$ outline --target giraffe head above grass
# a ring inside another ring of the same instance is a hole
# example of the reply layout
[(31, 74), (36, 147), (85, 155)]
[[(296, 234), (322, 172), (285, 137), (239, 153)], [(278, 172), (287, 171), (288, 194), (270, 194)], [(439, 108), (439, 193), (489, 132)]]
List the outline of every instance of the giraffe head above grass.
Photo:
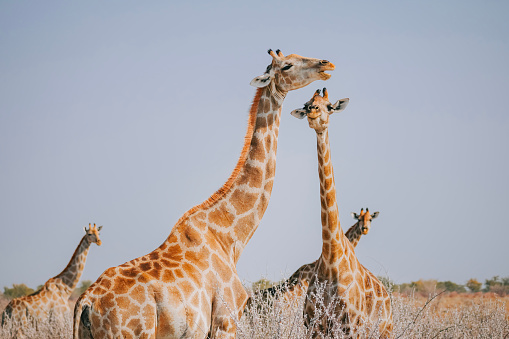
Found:
[(365, 213), (363, 207), (360, 212), (360, 214), (353, 212), (351, 214), (354, 219), (358, 220), (359, 225), (359, 229), (360, 229), (363, 235), (364, 235), (368, 234), (371, 225), (371, 221), (377, 217), (378, 217), (379, 213), (378, 211), (371, 214), (370, 213), (368, 208), (367, 207)]
[(102, 242), (99, 236), (99, 233), (102, 228), (102, 226), (97, 227), (95, 223), (92, 227), (90, 222), (88, 230), (86, 226), (85, 225), (84, 229), (86, 233), (86, 238), (90, 244), (95, 243), (99, 246), (101, 246)]
[(302, 119), (307, 116), (310, 128), (311, 128), (320, 133), (327, 129), (329, 124), (329, 116), (335, 112), (339, 112), (345, 109), (349, 102), (349, 98), (339, 99), (336, 103), (332, 104), (329, 102), (327, 89), (323, 87), (323, 96), (320, 95), (320, 89), (317, 90), (309, 101), (305, 103), (303, 108), (292, 111), (291, 114), (297, 118)]
[(285, 94), (289, 91), (298, 89), (306, 86), (316, 80), (327, 80), (332, 76), (324, 72), (334, 70), (336, 66), (327, 60), (303, 57), (295, 54), (291, 54), (285, 57), (280, 50), (275, 51), (269, 50), (268, 53), (272, 56), (273, 60), (266, 70), (264, 74), (255, 78), (251, 81), (251, 85), (260, 88), (271, 86), (272, 91), (274, 91)]

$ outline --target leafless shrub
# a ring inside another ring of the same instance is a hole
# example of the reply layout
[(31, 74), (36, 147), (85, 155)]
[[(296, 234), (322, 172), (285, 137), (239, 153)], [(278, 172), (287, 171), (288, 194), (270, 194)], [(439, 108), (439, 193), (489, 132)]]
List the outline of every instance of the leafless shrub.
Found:
[[(259, 339), (263, 338), (302, 339), (316, 338), (333, 339), (349, 338), (343, 331), (344, 329), (336, 314), (340, 304), (340, 297), (327, 295), (327, 283), (318, 284), (314, 297), (315, 314), (308, 329), (304, 324), (303, 309), (306, 294), (294, 299), (285, 298), (278, 290), (274, 296), (263, 297), (259, 294), (255, 294), (238, 325), (237, 338), (242, 339)], [(378, 323), (366, 323), (357, 328), (358, 336), (365, 338), (379, 338)], [(327, 324), (329, 329), (327, 334), (322, 333), (323, 324)]]
[[(431, 293), (423, 305), (420, 295), (403, 295), (391, 293), (394, 329), (393, 337), (398, 339), (423, 338), (435, 339), (446, 338), (497, 338), (502, 339), (509, 338), (509, 323), (503, 299), (491, 298), (466, 298), (462, 304), (452, 307), (447, 306), (448, 293)], [(336, 301), (328, 302), (326, 306), (319, 294), (325, 291), (323, 286), (317, 290), (317, 312), (314, 319), (310, 321), (311, 325), (309, 330), (304, 325), (303, 311), (304, 295), (298, 300), (287, 300), (279, 295), (263, 299), (255, 295), (238, 323), (237, 338), (242, 339), (281, 338), (305, 339), (314, 338), (313, 333), (320, 330), (319, 323), (327, 322), (332, 330), (325, 334), (315, 333), (319, 338), (328, 339), (335, 339), (348, 338), (342, 331), (342, 326), (332, 308)], [(379, 338), (378, 323), (368, 323), (357, 329), (357, 337), (362, 338)]]
[(29, 318), (27, 324), (23, 324), (19, 321), (15, 319), (6, 318), (0, 329), (0, 338), (5, 339), (39, 339), (70, 338), (72, 335), (72, 317), (70, 314), (64, 318), (51, 318), (46, 322), (37, 321), (33, 318)]
[(306, 331), (302, 317), (302, 312), (305, 295), (291, 300), (286, 299), (282, 294), (281, 289), (277, 288), (275, 295), (252, 294), (251, 300), (238, 324), (237, 338), (242, 339), (253, 338), (251, 339), (274, 338), (305, 338)]

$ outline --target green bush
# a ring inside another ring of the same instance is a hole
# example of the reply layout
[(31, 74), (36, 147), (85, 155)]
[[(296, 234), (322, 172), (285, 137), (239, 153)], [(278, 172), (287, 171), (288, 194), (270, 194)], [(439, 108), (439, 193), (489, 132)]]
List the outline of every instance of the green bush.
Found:
[(498, 276), (494, 276), (493, 278), (485, 280), (485, 288), (482, 290), (485, 292), (491, 292), (496, 293), (502, 295), (509, 294), (509, 277), (501, 278)]
[(437, 285), (437, 290), (444, 290), (450, 292), (455, 292), (462, 293), (466, 292), (466, 289), (464, 285), (460, 285), (450, 281), (445, 281), (443, 282), (438, 282)]
[(477, 281), (477, 279), (472, 278), (467, 281), (466, 286), (471, 292), (478, 292), (481, 290), (482, 284), (481, 282)]
[(261, 278), (261, 279), (253, 283), (252, 284), (252, 289), (253, 291), (257, 291), (265, 289), (270, 287), (274, 285), (274, 283), (267, 279), (263, 278)]
[(386, 289), (386, 290), (391, 292), (395, 290), (397, 287), (393, 281), (387, 276), (378, 276), (379, 281), (383, 284)]
[(394, 285), (394, 291), (405, 294), (417, 293), (421, 293), (423, 295), (429, 295), (434, 293), (438, 291), (444, 290), (450, 292), (455, 292), (462, 293), (467, 291), (464, 285), (457, 284), (453, 282), (449, 281), (439, 281), (431, 279), (427, 280), (420, 279), (420, 280), (409, 283), (403, 283), (398, 285)]
[(13, 284), (13, 288), (4, 287), (4, 291), (3, 295), (8, 299), (12, 299), (28, 295), (34, 293), (34, 289), (30, 288), (24, 284)]

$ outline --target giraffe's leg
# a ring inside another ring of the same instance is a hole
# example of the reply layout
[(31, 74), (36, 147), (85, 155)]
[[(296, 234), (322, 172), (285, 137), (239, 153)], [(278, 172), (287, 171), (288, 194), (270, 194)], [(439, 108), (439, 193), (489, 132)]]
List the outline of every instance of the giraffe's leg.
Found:
[[(236, 299), (226, 300), (225, 295), (217, 296), (213, 304), (212, 319), (210, 338), (218, 339), (229, 338), (236, 338), (236, 335), (238, 323), (242, 315), (249, 296), (241, 284), (234, 284), (237, 288), (232, 288), (232, 297)], [(234, 307), (231, 305), (238, 305), (238, 307)]]
[(236, 338), (236, 332), (237, 328), (234, 319), (229, 315), (224, 315), (220, 316), (216, 316), (213, 321), (210, 333), (210, 339), (232, 339)]

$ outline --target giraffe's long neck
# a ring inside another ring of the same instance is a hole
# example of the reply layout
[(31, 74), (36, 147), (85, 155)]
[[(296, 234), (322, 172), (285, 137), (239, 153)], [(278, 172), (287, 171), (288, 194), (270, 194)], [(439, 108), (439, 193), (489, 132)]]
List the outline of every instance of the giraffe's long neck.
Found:
[(333, 169), (331, 158), (328, 128), (322, 132), (317, 134), (317, 145), (319, 169), (321, 208), (322, 236), (322, 259), (327, 263), (331, 265), (342, 256), (345, 248), (347, 239), (344, 234), (340, 226), (338, 207), (336, 197), (336, 192)]
[(177, 223), (185, 223), (185, 220), (199, 214), (204, 210), (207, 214), (207, 224), (209, 229), (235, 263), (239, 260), (240, 255), (257, 228), (267, 207), (271, 194), (275, 172), (277, 144), (282, 103), (287, 93), (276, 91), (273, 86), (257, 89), (250, 112), (248, 127), (243, 148), (238, 163), (226, 183), (206, 201), (185, 213)]
[(59, 279), (65, 284), (68, 289), (69, 293), (72, 292), (78, 283), (82, 274), (84, 268), (90, 245), (90, 243), (87, 239), (86, 234), (81, 240), (72, 257), (68, 264), (65, 268), (61, 273), (54, 277), (55, 279)]
[(348, 239), (354, 248), (356, 247), (362, 236), (362, 231), (359, 220), (354, 225), (349, 228), (345, 234), (345, 235)]
[(267, 208), (271, 194), (275, 174), (277, 145), (282, 104), (284, 97), (275, 96), (269, 87), (264, 89), (258, 104), (255, 124), (245, 162), (231, 188), (231, 193), (224, 197), (225, 206), (227, 210), (234, 213), (237, 217), (233, 224), (229, 227), (230, 231), (225, 238), (226, 243), (233, 241), (234, 260), (237, 262), (242, 251), (256, 230)]

